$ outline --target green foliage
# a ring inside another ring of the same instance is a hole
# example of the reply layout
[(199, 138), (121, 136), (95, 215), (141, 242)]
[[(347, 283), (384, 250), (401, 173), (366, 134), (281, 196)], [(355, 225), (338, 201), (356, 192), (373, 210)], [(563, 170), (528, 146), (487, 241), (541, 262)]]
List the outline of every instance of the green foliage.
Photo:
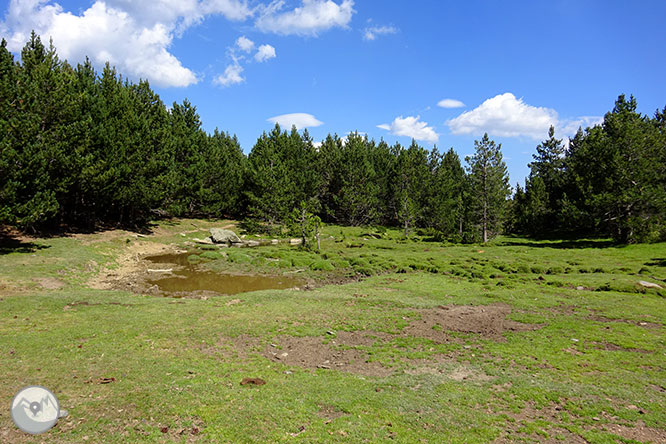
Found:
[(486, 132), (481, 141), (475, 141), (475, 155), (466, 158), (470, 176), (470, 201), (477, 224), (481, 227), (482, 242), (487, 242), (489, 237), (500, 232), (504, 221), (508, 198), (510, 194), (509, 179), (506, 165), (502, 159), (501, 144), (497, 145), (494, 141), (490, 140)]
[(288, 220), (288, 227), (295, 233), (300, 236), (303, 248), (310, 249), (316, 248), (318, 251), (320, 248), (320, 236), (322, 225), (321, 218), (313, 214), (308, 210), (308, 205), (302, 201), (298, 208), (295, 208), (292, 212)]
[[(282, 225), (301, 219), (298, 235), (312, 245), (310, 221), (315, 217), (327, 222), (354, 226), (378, 224), (403, 227), (403, 238), (422, 228), (430, 240), (476, 243), (507, 231), (532, 235), (609, 236), (622, 243), (666, 240), (666, 107), (651, 118), (638, 113), (636, 100), (621, 95), (601, 125), (579, 131), (566, 148), (551, 126), (546, 139), (537, 146), (524, 186), (517, 185), (513, 199), (508, 201), (508, 176), (500, 147), (486, 135), (475, 143), (475, 154), (469, 158), (466, 172), (453, 148), (443, 154), (434, 148), (429, 152), (413, 141), (408, 148), (375, 141), (354, 131), (343, 138), (331, 134), (317, 148), (307, 131), (284, 131), (278, 126), (259, 138), (247, 157), (235, 136), (219, 130), (206, 134), (195, 106), (186, 99), (167, 108), (147, 82), (131, 83), (108, 64), (98, 74), (89, 60), (74, 67), (59, 59), (52, 44), (45, 46), (34, 31), (22, 51), (18, 63), (3, 40), (0, 47), (0, 222), (33, 231), (67, 226), (93, 229), (99, 224), (139, 225), (156, 216), (252, 217), (251, 231), (281, 235)], [(300, 216), (292, 217), (295, 207), (301, 210)]]
[(512, 211), (512, 224), (515, 231), (534, 235), (557, 232), (577, 236), (592, 234), (612, 237), (621, 243), (642, 242), (653, 242), (666, 239), (666, 147), (666, 128), (663, 112), (657, 111), (652, 119), (637, 112), (637, 102), (633, 96), (628, 99), (622, 94), (616, 102), (613, 111), (606, 114), (602, 125), (577, 131), (566, 153), (560, 140), (555, 139), (553, 127), (549, 132), (549, 138), (538, 146), (524, 192), (519, 186), (514, 197)]

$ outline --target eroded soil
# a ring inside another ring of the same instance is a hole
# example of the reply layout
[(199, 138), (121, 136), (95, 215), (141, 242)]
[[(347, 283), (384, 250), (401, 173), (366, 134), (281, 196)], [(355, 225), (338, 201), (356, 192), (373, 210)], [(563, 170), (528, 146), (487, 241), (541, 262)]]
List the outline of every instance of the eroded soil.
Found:
[[(294, 337), (285, 335), (279, 336), (269, 343), (262, 343), (260, 338), (241, 336), (233, 338), (226, 337), (221, 339), (217, 348), (205, 348), (204, 353), (221, 352), (226, 355), (231, 354), (236, 357), (257, 353), (275, 362), (290, 366), (313, 370), (317, 369), (336, 370), (367, 376), (384, 377), (402, 371), (409, 374), (441, 374), (452, 379), (460, 381), (468, 379), (485, 380), (485, 376), (478, 371), (459, 363), (456, 353), (440, 353), (433, 355), (431, 359), (399, 359), (390, 367), (373, 359), (368, 350), (375, 346), (385, 346), (397, 338), (425, 338), (437, 343), (462, 343), (462, 339), (452, 336), (450, 332), (461, 332), (478, 334), (482, 338), (498, 341), (505, 340), (504, 333), (534, 330), (541, 326), (517, 322), (508, 318), (511, 308), (501, 303), (483, 306), (442, 306), (430, 309), (417, 310), (421, 319), (414, 320), (398, 334), (366, 330), (330, 332), (325, 336)], [(454, 364), (441, 368), (442, 363)]]

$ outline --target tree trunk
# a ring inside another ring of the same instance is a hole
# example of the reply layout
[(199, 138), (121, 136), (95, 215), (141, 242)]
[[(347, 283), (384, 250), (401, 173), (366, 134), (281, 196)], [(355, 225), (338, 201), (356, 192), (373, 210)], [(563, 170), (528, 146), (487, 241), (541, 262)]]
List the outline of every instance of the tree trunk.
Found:
[(488, 239), (487, 236), (487, 203), (484, 199), (483, 210), (483, 242), (486, 243)]
[(315, 229), (315, 234), (317, 246), (317, 249), (319, 252), (320, 248), (320, 225), (317, 221)]

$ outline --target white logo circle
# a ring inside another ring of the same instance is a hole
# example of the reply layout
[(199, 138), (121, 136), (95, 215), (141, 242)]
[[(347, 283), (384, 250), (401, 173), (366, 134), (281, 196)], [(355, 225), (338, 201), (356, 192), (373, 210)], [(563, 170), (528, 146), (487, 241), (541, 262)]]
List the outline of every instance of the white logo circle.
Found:
[(11, 415), (14, 422), (18, 428), (27, 433), (32, 434), (40, 434), (45, 432), (52, 428), (56, 423), (60, 413), (58, 401), (54, 394), (44, 387), (40, 386), (30, 386), (23, 389), (14, 397), (11, 407)]

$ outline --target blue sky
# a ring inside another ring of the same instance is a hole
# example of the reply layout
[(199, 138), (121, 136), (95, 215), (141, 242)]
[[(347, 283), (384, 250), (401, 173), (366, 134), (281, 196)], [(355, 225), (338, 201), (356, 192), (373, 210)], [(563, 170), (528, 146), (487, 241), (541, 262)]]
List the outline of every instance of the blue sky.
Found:
[(553, 123), (559, 137), (572, 136), (578, 126), (597, 123), (622, 92), (636, 96), (640, 111), (651, 115), (666, 104), (666, 82), (662, 81), (666, 66), (666, 2), (610, 0), (451, 1), (433, 0), (406, 1), (298, 0), (269, 1), (241, 0), (122, 0), (86, 1), (13, 0), (0, 2), (0, 35), (8, 40), (10, 49), (18, 55), (31, 29), (53, 40), (61, 57), (77, 64), (87, 54), (99, 68), (108, 59), (134, 81), (146, 77), (167, 104), (187, 98), (196, 106), (207, 132), (217, 128), (236, 134), (247, 153), (261, 133), (271, 129), (274, 121), (306, 127), (317, 142), (331, 132), (343, 136), (354, 129), (373, 138), (408, 145), (414, 136), (423, 147), (453, 148), (463, 157), (473, 152), (473, 142), (485, 132), (502, 145), (512, 184), (523, 180), (534, 149)]

